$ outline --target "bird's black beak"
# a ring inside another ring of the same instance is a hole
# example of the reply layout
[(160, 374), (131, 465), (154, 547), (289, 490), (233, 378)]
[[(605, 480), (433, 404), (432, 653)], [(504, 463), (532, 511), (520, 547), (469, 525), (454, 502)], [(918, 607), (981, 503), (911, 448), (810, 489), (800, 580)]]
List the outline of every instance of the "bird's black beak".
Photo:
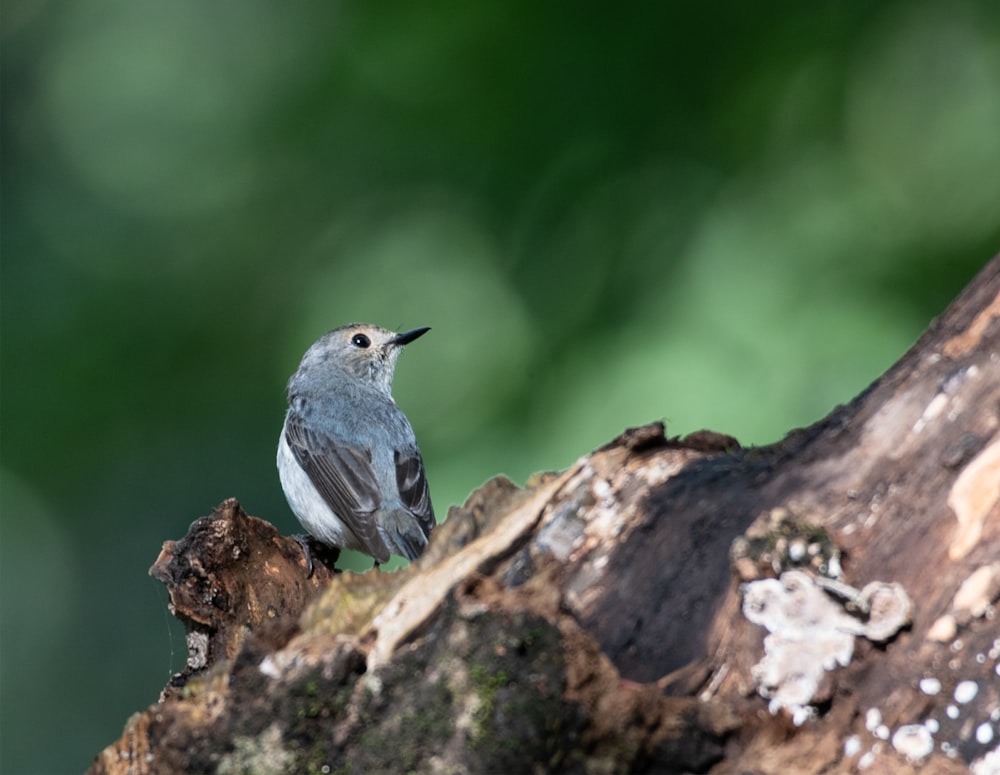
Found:
[(394, 338), (389, 341), (388, 344), (403, 346), (415, 340), (430, 330), (430, 327), (421, 327), (409, 331), (397, 334)]

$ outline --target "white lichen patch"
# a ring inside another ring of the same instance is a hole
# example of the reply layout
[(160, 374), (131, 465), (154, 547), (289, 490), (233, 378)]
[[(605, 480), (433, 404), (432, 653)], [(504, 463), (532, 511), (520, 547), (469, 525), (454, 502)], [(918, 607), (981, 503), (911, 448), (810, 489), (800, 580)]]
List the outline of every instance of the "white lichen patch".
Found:
[(960, 704), (966, 704), (974, 699), (978, 693), (979, 687), (976, 682), (970, 680), (966, 680), (959, 683), (954, 690), (954, 700)]
[(972, 762), (970, 766), (970, 772), (974, 775), (1000, 775), (1000, 745), (988, 753)]
[(871, 641), (879, 643), (887, 641), (896, 635), (899, 630), (911, 622), (912, 604), (902, 585), (896, 582), (890, 583), (874, 581), (864, 586), (860, 594), (862, 610), (867, 612), (867, 619), (861, 634)]
[[(769, 700), (769, 710), (774, 714), (785, 708), (796, 723), (801, 723), (812, 714), (811, 704), (819, 691), (824, 678), (824, 673), (849, 664), (853, 654), (854, 636), (865, 636), (877, 641), (887, 640), (909, 621), (912, 605), (901, 585), (873, 582), (860, 591), (845, 585), (838, 585), (838, 603), (813, 577), (802, 571), (793, 570), (783, 573), (779, 579), (764, 579), (742, 585), (743, 612), (748, 620), (766, 628), (769, 634), (764, 639), (765, 656), (751, 671), (759, 694)], [(862, 606), (868, 612), (868, 620), (864, 621), (848, 613), (844, 606), (844, 597)]]
[(899, 727), (892, 737), (892, 745), (895, 750), (906, 757), (911, 761), (919, 761), (934, 751), (934, 739), (930, 732), (924, 725), (916, 724), (910, 724)]

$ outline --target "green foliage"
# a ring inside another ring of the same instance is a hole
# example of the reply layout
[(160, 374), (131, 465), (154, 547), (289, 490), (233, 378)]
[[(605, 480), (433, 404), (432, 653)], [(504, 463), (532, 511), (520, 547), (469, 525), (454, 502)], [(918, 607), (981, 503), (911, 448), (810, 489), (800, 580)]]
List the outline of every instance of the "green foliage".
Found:
[[(283, 499), (273, 463), (287, 380), (307, 346), (325, 330), (353, 320), (435, 330), (404, 354), (395, 392), (421, 440), (438, 516), (496, 472), (522, 480), (535, 470), (560, 468), (629, 426), (665, 417), (673, 434), (706, 427), (764, 444), (851, 398), (894, 361), (1000, 245), (1000, 24), (992, 3), (639, 4), (574, 10), (523, 3), (347, 4), (49, 3), (9, 0), (3, 7), (2, 488), (0, 771), (80, 771), (184, 662), (183, 637), (165, 618), (166, 596), (145, 574), (161, 545), (230, 494), (287, 533), (299, 530)], [(48, 729), (62, 729), (61, 746), (44, 746)]]

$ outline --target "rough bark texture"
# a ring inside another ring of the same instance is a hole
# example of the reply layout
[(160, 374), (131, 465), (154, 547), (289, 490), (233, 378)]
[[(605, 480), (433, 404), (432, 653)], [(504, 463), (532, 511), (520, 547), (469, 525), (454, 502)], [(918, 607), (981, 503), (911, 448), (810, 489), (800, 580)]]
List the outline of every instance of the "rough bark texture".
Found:
[(256, 772), (552, 772), (875, 773), (1000, 771), (1000, 636), (995, 607), (1000, 591), (1000, 257), (992, 261), (895, 366), (848, 406), (766, 448), (742, 449), (731, 438), (709, 433), (668, 440), (659, 424), (629, 431), (564, 472), (538, 477), (522, 490), (500, 477), (481, 487), (437, 529), (426, 555), (404, 571), (331, 574), (323, 566), (308, 578), (300, 547), (229, 500), (194, 525), (185, 540), (167, 543), (151, 572), (169, 588), (172, 609), (189, 629), (190, 664), (164, 691), (159, 703), (129, 719), (122, 737), (96, 757), (91, 773)]

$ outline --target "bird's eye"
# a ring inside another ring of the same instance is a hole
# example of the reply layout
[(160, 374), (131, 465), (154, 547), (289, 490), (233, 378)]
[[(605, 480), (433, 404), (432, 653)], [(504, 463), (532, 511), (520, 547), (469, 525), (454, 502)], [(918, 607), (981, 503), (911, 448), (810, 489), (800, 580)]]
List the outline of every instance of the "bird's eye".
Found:
[(358, 347), (363, 348), (368, 348), (371, 343), (370, 337), (360, 333), (354, 335), (351, 339), (351, 343)]

